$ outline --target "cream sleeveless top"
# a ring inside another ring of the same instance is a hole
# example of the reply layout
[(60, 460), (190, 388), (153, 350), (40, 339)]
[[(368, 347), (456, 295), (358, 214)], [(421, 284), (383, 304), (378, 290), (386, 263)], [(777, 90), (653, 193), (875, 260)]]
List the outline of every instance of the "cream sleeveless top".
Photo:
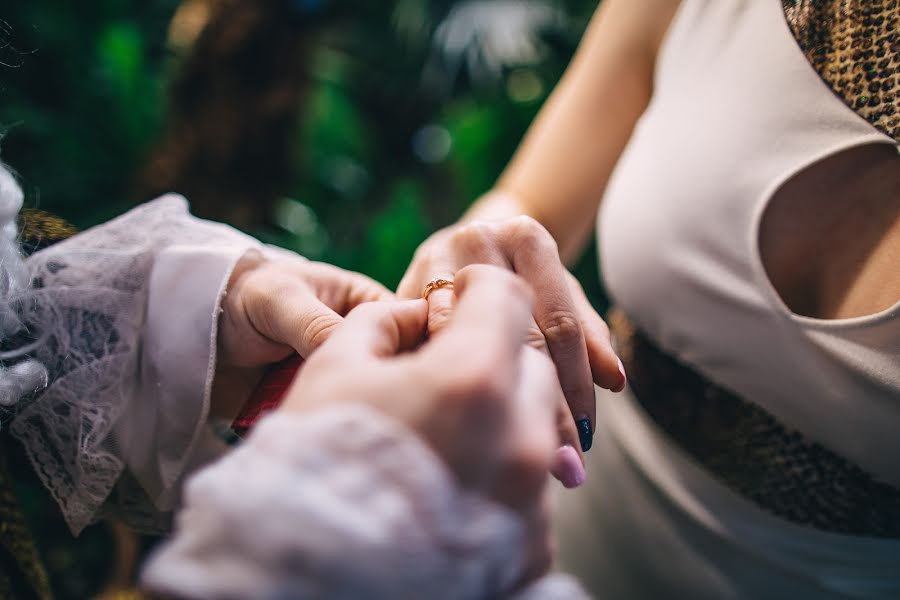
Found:
[(885, 311), (860, 318), (827, 321), (793, 314), (775, 291), (761, 263), (758, 240), (761, 217), (774, 194), (794, 176), (829, 156), (865, 144), (896, 144), (846, 106), (822, 81), (794, 40), (779, 0), (683, 0), (658, 57), (654, 95), (610, 181), (598, 220), (602, 270), (611, 296), (658, 345), (715, 382), (762, 406), (779, 420), (848, 459), (885, 482), (900, 487), (900, 301)]

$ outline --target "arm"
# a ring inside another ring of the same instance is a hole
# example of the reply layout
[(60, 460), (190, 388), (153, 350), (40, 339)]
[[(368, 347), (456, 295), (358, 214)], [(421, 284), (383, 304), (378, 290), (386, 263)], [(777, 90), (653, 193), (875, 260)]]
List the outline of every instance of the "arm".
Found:
[(10, 430), (20, 440), (35, 470), (61, 509), (74, 533), (110, 512), (126, 511), (129, 522), (142, 529), (166, 528), (165, 511), (172, 509), (179, 479), (202, 447), (212, 449), (212, 440), (204, 434), (213, 370), (218, 306), (231, 270), (246, 250), (260, 247), (258, 242), (230, 228), (190, 217), (183, 198), (167, 196), (34, 254), (27, 260), (34, 287), (25, 292), (25, 319), (40, 338), (34, 356), (49, 368), (49, 385), (41, 394), (20, 404)]
[[(477, 202), (460, 223), (435, 233), (420, 246), (398, 289), (399, 297), (416, 298), (431, 278), (448, 278), (469, 263), (493, 264), (519, 273), (533, 288), (536, 296), (532, 342), (550, 355), (556, 364), (566, 401), (560, 408), (560, 436), (565, 443), (586, 452), (591, 447), (595, 414), (594, 384), (619, 392), (626, 384), (626, 374), (611, 345), (607, 327), (592, 308), (576, 280), (567, 272), (560, 258), (573, 259), (585, 242), (606, 182), (636, 122), (650, 100), (656, 52), (679, 1), (675, 0), (604, 0), (570, 68), (533, 125), (495, 190)], [(430, 305), (429, 330), (434, 335), (444, 327), (453, 311), (452, 297), (439, 291)]]
[(607, 181), (638, 120), (651, 99), (656, 56), (672, 17), (680, 2), (676, 0), (605, 0), (597, 11), (571, 64), (524, 138), (518, 150), (493, 190), (475, 203), (462, 220), (485, 219), (494, 220), (523, 214), (533, 217), (551, 233), (557, 242), (563, 262), (570, 262), (577, 257), (588, 237)]
[(39, 477), (59, 504), (73, 532), (112, 512), (144, 531), (166, 529), (186, 473), (221, 453), (223, 446), (207, 426), (210, 418), (232, 419), (266, 366), (296, 352), (306, 357), (323, 341), (356, 303), (389, 297), (387, 290), (361, 276), (304, 260), (291, 253), (269, 251), (254, 239), (224, 225), (191, 217), (184, 198), (169, 195), (33, 255), (27, 262), (35, 287), (23, 292), (24, 319), (40, 337), (33, 355), (49, 369), (49, 385), (42, 393), (20, 404), (10, 430), (21, 441)]
[[(545, 572), (550, 557), (545, 499), (547, 465), (554, 449), (552, 402), (560, 393), (551, 362), (523, 344), (527, 324), (529, 292), (514, 277), (488, 267), (475, 267), (459, 274), (460, 316), (440, 339), (423, 342), (427, 309), (423, 300), (371, 304), (351, 312), (344, 324), (304, 366), (279, 410), (262, 420), (241, 447), (190, 480), (175, 536), (149, 563), (142, 577), (146, 586), (164, 595), (181, 598), (269, 598), (273, 597), (382, 598), (446, 598), (507, 597)], [(528, 589), (529, 598), (583, 598), (573, 583), (556, 581)]]

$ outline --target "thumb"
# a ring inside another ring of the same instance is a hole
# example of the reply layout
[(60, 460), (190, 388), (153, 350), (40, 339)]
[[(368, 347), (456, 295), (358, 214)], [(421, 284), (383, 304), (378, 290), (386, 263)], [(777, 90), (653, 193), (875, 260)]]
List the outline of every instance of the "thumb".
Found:
[(421, 300), (371, 302), (360, 305), (351, 311), (321, 350), (321, 355), (340, 356), (345, 360), (349, 357), (388, 357), (416, 347), (424, 340), (427, 320), (427, 303)]
[(342, 321), (342, 317), (319, 299), (308, 286), (298, 278), (290, 277), (280, 278), (249, 287), (243, 295), (243, 308), (250, 324), (257, 333), (271, 342), (292, 347), (302, 358), (307, 358), (323, 343), (328, 339)]

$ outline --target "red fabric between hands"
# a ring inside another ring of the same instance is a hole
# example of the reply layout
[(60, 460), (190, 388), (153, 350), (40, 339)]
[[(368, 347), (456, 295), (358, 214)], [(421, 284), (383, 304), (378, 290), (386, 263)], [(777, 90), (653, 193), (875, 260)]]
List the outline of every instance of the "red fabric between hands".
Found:
[(295, 354), (291, 357), (271, 367), (255, 390), (253, 394), (240, 413), (232, 423), (231, 428), (239, 436), (244, 437), (256, 422), (267, 413), (279, 406), (286, 392), (304, 361), (300, 356)]

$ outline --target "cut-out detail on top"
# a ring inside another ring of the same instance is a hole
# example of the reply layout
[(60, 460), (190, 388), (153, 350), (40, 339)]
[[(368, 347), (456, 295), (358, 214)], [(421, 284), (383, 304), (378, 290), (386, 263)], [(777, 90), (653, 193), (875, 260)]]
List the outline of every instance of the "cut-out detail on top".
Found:
[(769, 198), (759, 223), (758, 240), (759, 260), (773, 290), (792, 313), (816, 319), (837, 320), (875, 315), (896, 305), (900, 296), (893, 273), (897, 242), (896, 232), (900, 231), (900, 159), (895, 148), (886, 144), (869, 144), (839, 151), (803, 168), (778, 187)]

